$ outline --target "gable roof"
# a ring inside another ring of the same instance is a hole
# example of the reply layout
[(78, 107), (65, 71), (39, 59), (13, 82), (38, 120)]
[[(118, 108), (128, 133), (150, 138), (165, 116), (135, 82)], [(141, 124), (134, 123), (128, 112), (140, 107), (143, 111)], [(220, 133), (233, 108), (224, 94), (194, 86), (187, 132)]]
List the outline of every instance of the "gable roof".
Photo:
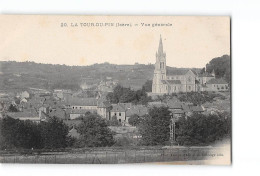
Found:
[(178, 102), (174, 102), (171, 101), (167, 102), (168, 107), (171, 109), (182, 109), (182, 103)]
[(71, 99), (70, 98), (68, 103), (69, 105), (80, 106), (97, 106), (97, 99), (95, 98), (83, 98), (73, 97)]
[(171, 84), (181, 84), (181, 81), (179, 80), (165, 80), (166, 83)]
[(118, 104), (112, 104), (112, 108), (111, 112), (125, 112), (126, 111), (124, 107), (122, 105)]
[(7, 115), (11, 117), (16, 119), (19, 118), (39, 118), (39, 116), (37, 112), (33, 110), (29, 111), (17, 112), (8, 112)]
[(96, 103), (98, 104), (98, 108), (106, 108), (111, 106), (112, 105), (108, 102), (110, 101), (104, 101), (100, 100)]
[(228, 84), (225, 80), (221, 78), (220, 79), (216, 79), (214, 78), (210, 80), (206, 83), (209, 84)]
[(202, 107), (203, 106), (192, 106), (191, 108), (193, 112), (203, 112), (204, 111)]

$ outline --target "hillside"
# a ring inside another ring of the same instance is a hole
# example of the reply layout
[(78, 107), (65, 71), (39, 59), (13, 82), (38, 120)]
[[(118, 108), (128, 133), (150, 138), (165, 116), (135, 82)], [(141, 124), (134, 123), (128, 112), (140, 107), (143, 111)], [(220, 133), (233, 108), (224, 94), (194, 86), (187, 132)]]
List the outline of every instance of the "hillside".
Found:
[[(135, 64), (136, 65), (118, 65), (106, 63), (90, 65), (91, 66), (71, 66), (61, 65), (43, 64), (31, 62), (0, 61), (0, 90), (17, 90), (26, 89), (30, 87), (36, 88), (40, 88), (51, 89), (60, 88), (79, 89), (79, 85), (84, 82), (91, 85), (96, 84), (110, 76), (114, 80), (118, 80), (121, 85), (125, 87), (140, 88), (144, 84), (146, 80), (151, 80), (153, 76), (154, 65)], [(167, 67), (167, 70), (172, 73), (182, 73), (188, 71), (189, 68), (179, 68)], [(198, 72), (201, 70), (195, 68), (193, 70)]]

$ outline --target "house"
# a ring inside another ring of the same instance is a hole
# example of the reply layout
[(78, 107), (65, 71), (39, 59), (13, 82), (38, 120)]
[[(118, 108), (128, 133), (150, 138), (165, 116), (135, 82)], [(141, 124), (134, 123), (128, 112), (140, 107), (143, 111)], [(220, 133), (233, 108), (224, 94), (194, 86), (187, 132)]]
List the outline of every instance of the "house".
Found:
[(18, 97), (20, 97), (20, 99), (25, 99), (23, 98), (27, 99), (31, 96), (30, 95), (27, 91), (23, 91), (23, 92), (17, 94)]
[(205, 90), (210, 91), (227, 91), (229, 89), (228, 84), (224, 79), (220, 78), (218, 79), (214, 78), (210, 80), (206, 83), (207, 89)]
[(178, 101), (174, 101), (168, 100), (167, 103), (167, 105), (169, 109), (173, 114), (173, 116), (178, 118), (182, 116), (187, 116), (185, 117), (192, 115), (194, 113), (201, 113), (205, 111), (206, 110), (202, 107), (204, 106), (195, 106), (191, 103), (186, 103)]
[(101, 98), (99, 101), (98, 99), (97, 114), (98, 114), (102, 117), (108, 120), (110, 119), (110, 111), (112, 108), (111, 104), (107, 101), (103, 101)]
[(121, 104), (112, 104), (112, 108), (110, 112), (110, 116), (109, 120), (111, 120), (113, 116), (116, 116), (118, 121), (121, 122), (126, 122), (126, 111), (125, 107)]
[(82, 116), (83, 117), (87, 112), (96, 113), (96, 110), (86, 109), (67, 109), (65, 112), (68, 119), (73, 120), (78, 118)]
[(93, 111), (93, 110), (97, 111), (97, 99), (95, 98), (83, 98), (73, 97), (71, 98), (70, 98), (67, 104), (67, 108), (72, 109), (82, 109), (89, 110)]

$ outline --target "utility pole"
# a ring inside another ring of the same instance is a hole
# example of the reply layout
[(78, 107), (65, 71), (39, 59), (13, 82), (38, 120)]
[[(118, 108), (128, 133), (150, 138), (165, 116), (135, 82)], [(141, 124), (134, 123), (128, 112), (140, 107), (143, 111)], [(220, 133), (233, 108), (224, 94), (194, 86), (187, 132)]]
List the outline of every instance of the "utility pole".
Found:
[(175, 144), (176, 143), (175, 130), (175, 125), (176, 119), (174, 117), (173, 113), (170, 113), (171, 118), (170, 121), (170, 142), (171, 146)]

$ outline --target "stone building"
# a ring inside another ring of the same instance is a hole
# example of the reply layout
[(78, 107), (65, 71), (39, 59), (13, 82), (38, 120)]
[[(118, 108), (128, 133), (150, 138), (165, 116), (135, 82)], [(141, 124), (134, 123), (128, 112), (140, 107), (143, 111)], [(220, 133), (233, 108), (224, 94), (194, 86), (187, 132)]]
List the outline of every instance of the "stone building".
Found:
[[(228, 84), (225, 80), (221, 79), (217, 79), (216, 80), (214, 71), (210, 74), (208, 73), (199, 75), (195, 71), (191, 70), (186, 71), (185, 73), (179, 74), (171, 74), (167, 72), (166, 65), (166, 54), (163, 49), (163, 47), (162, 38), (160, 37), (159, 45), (158, 50), (156, 53), (156, 60), (154, 73), (153, 78), (152, 91), (153, 92), (148, 95), (159, 95), (175, 93), (184, 92), (210, 91), (224, 91), (228, 90)], [(221, 89), (216, 88), (221, 87)]]

